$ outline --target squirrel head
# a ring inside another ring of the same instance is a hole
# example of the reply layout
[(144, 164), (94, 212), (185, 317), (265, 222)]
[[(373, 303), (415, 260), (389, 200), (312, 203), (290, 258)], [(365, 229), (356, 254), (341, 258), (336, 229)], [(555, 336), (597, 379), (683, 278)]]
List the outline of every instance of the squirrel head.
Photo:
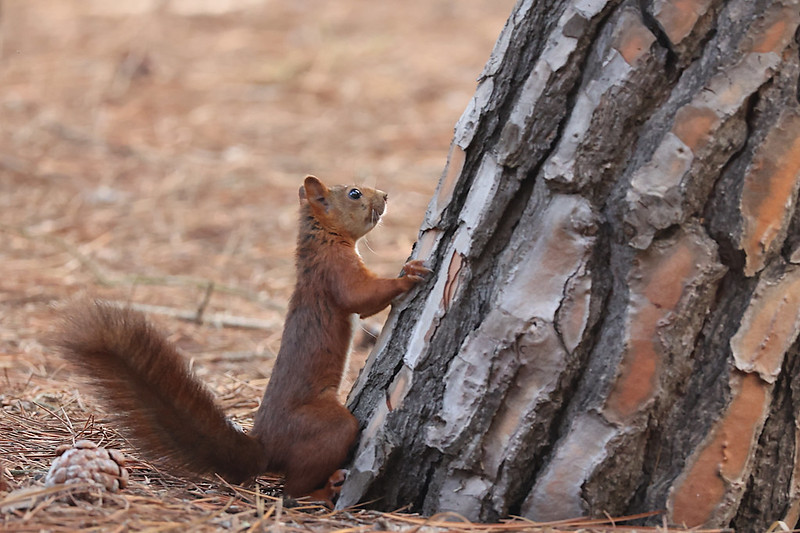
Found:
[(352, 185), (339, 185), (328, 188), (317, 178), (309, 175), (305, 179), (303, 186), (299, 189), (299, 197), (301, 205), (308, 204), (312, 215), (324, 227), (329, 230), (343, 235), (355, 241), (364, 235), (376, 226), (385, 210), (388, 194), (380, 190)]

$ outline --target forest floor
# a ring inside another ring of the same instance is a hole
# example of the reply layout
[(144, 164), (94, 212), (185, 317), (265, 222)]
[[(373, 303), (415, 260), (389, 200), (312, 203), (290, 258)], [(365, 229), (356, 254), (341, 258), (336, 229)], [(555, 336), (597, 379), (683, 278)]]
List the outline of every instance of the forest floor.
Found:
[[(513, 4), (512, 0), (407, 0), (403, 3), (311, 0), (142, 0), (119, 2), (104, 0), (3, 0), (0, 67), (0, 440), (0, 529), (9, 531), (272, 530), (351, 531), (489, 527), (449, 522), (453, 517), (424, 518), (359, 510), (333, 513), (314, 505), (290, 508), (281, 501), (279, 480), (260, 479), (257, 491), (213, 481), (193, 482), (161, 472), (141, 459), (104, 419), (103, 404), (86, 395), (46, 340), (66, 301), (83, 295), (155, 308), (151, 317), (187, 355), (231, 415), (247, 427), (267, 380), (280, 341), (282, 318), (292, 286), (298, 186), (309, 172), (329, 183), (356, 182), (386, 190), (390, 197), (388, 215), (361, 247), (366, 262), (380, 275), (395, 276), (411, 249), (428, 202), (444, 166), (454, 124), (473, 94), (476, 79)], [(84, 438), (130, 454), (130, 488), (97, 501), (81, 501), (43, 488), (43, 479), (58, 446)], [(351, 384), (386, 314), (368, 320), (357, 336), (356, 356), (346, 382)], [(207, 301), (202, 322), (187, 320)], [(518, 522), (504, 528), (532, 527)]]

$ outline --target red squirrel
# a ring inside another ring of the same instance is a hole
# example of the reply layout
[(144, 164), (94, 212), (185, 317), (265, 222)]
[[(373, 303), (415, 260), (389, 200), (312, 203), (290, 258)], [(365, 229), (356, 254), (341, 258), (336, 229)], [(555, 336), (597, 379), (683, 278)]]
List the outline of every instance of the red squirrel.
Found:
[(78, 304), (67, 312), (56, 341), (64, 356), (88, 377), (130, 437), (148, 457), (197, 474), (215, 473), (236, 484), (267, 472), (285, 475), (285, 492), (292, 497), (310, 496), (328, 500), (336, 491), (335, 484), (343, 478), (340, 470), (352, 449), (359, 429), (356, 419), (337, 399), (353, 333), (352, 315), (369, 316), (385, 308), (397, 296), (410, 290), (430, 271), (417, 260), (406, 262), (403, 277), (379, 278), (366, 267), (356, 249), (356, 241), (376, 226), (385, 209), (387, 194), (378, 190), (344, 185), (327, 188), (317, 177), (307, 176), (300, 190), (300, 224), (296, 252), (296, 284), (289, 305), (277, 360), (249, 435), (230, 422), (208, 389), (194, 376), (182, 354), (138, 312), (98, 302)]

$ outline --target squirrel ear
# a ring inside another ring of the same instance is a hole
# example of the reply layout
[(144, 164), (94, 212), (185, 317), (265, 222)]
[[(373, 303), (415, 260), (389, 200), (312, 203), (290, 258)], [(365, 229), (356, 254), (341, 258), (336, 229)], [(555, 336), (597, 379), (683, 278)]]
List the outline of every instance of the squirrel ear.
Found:
[(328, 206), (327, 198), (328, 192), (327, 188), (319, 179), (310, 175), (305, 178), (303, 187), (300, 194), (301, 201), (305, 198), (311, 203), (319, 206), (326, 210)]

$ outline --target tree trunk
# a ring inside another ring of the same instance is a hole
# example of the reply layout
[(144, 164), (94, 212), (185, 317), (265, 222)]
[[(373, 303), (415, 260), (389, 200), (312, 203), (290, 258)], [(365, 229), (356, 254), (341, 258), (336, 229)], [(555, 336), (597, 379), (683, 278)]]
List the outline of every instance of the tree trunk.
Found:
[(798, 0), (667, 1), (521, 0), (516, 6), (483, 73), (474, 98), (456, 128), (448, 164), (429, 207), (414, 254), (436, 269), (430, 280), (394, 310), (350, 397), (350, 407), (365, 427), (340, 504), (369, 501), (386, 510), (406, 506), (425, 513), (451, 510), (481, 521), (517, 513), (535, 520), (665, 510), (668, 523), (763, 530), (777, 519), (794, 525), (800, 512), (800, 365), (796, 361), (800, 320), (800, 220), (800, 109), (798, 105)]

